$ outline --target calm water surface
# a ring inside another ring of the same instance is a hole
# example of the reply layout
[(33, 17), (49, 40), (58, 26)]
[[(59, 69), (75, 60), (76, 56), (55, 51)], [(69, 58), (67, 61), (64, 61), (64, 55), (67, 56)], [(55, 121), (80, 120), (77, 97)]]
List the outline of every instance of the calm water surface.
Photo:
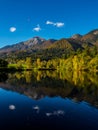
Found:
[(25, 128), (28, 130), (33, 129), (31, 130), (42, 129), (48, 130), (52, 129), (63, 130), (67, 129), (67, 130), (71, 129), (80, 130), (98, 130), (98, 75), (96, 74), (78, 73), (70, 73), (46, 72), (30, 72), (26, 71), (28, 72), (23, 72), (19, 73), (19, 72), (11, 74), (12, 73), (3, 73), (5, 72), (0, 73), (0, 129), (16, 129)]

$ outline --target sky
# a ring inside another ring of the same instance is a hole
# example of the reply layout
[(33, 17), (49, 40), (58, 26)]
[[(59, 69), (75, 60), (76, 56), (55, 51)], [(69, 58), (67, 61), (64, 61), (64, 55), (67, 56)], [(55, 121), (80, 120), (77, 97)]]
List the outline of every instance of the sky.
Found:
[(36, 36), (38, 36), (47, 39), (58, 39), (71, 37), (73, 35), (78, 33), (83, 35), (94, 29), (98, 29), (98, 0), (0, 0), (0, 47), (17, 43), (23, 41), (25, 41)]

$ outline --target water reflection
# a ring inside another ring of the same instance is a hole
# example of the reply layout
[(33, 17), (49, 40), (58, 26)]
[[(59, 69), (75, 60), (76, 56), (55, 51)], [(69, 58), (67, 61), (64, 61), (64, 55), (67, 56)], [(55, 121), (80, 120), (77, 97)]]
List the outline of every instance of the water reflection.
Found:
[[(10, 72), (9, 74), (3, 73), (3, 77), (2, 75), (0, 81), (0, 86), (5, 89), (13, 91), (26, 95), (31, 98), (36, 99), (40, 99), (46, 96), (52, 97), (59, 96), (63, 98), (67, 97), (72, 99), (76, 102), (86, 101), (95, 106), (98, 107), (98, 75), (96, 74), (87, 73), (83, 72), (70, 72), (45, 71), (31, 72), (33, 71), (25, 71), (20, 73), (18, 72), (11, 74)], [(6, 81), (6, 82), (3, 81), (7, 80)]]
[(9, 105), (9, 109), (11, 110), (15, 110), (16, 109), (15, 105)]
[(38, 106), (34, 106), (33, 109), (34, 111), (35, 109), (36, 113), (39, 113), (40, 109), (40, 107)]
[(7, 73), (1, 73), (0, 86), (0, 120), (0, 128), (4, 129), (4, 126), (11, 130), (12, 129), (18, 129), (22, 128), (29, 129), (43, 129), (48, 130), (53, 129), (57, 130), (63, 129), (61, 130), (69, 129), (74, 130), (72, 129), (79, 130), (97, 130), (98, 128), (98, 81), (97, 83), (98, 76), (97, 74), (93, 74), (82, 72), (68, 72), (46, 71), (38, 71), (34, 72), (28, 71), (23, 71), (25, 72)]
[(5, 82), (8, 78), (8, 73), (4, 72), (0, 72), (0, 82)]
[(48, 116), (54, 116), (52, 115), (57, 116), (64, 115), (65, 112), (62, 110), (58, 110), (53, 112), (47, 113), (46, 112), (46, 116), (50, 117)]

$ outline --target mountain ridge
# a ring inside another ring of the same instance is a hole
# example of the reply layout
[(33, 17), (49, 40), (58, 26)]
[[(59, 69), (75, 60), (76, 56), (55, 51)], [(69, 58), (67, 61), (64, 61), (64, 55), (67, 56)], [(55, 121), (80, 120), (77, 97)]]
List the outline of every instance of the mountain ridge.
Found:
[(69, 38), (64, 38), (57, 40), (53, 39), (49, 39), (47, 40), (38, 36), (32, 38), (26, 41), (20, 42), (12, 45), (8, 45), (2, 48), (0, 48), (0, 55), (1, 57), (5, 55), (7, 56), (13, 53), (16, 54), (18, 52), (25, 52), (31, 54), (34, 52), (37, 52), (45, 50), (50, 52), (55, 51), (55, 53), (59, 52), (60, 50), (60, 54), (63, 53), (67, 54), (68, 53), (71, 51), (77, 51), (77, 49), (85, 49), (85, 46), (89, 46), (90, 47), (94, 46), (98, 46), (98, 29), (95, 29), (91, 31), (84, 35), (78, 34), (76, 34)]

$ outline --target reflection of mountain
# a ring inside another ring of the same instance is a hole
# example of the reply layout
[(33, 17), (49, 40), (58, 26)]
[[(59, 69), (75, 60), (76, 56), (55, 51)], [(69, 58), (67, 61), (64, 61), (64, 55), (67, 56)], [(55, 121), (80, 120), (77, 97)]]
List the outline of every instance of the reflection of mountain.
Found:
[(27, 72), (11, 74), (9, 74), (9, 77), (6, 83), (0, 83), (0, 87), (5, 89), (17, 92), (28, 96), (34, 99), (38, 99), (42, 98), (46, 96), (54, 97), (55, 96), (61, 96), (62, 98), (66, 98), (66, 97), (74, 99), (74, 101), (80, 102), (81, 101), (86, 101), (97, 107), (98, 105), (98, 85), (97, 83), (98, 75), (95, 75), (95, 77), (84, 73), (83, 74), (79, 73), (74, 73), (70, 75), (68, 74), (59, 73), (55, 72), (41, 72), (41, 71), (34, 74), (34, 73), (27, 71)]

